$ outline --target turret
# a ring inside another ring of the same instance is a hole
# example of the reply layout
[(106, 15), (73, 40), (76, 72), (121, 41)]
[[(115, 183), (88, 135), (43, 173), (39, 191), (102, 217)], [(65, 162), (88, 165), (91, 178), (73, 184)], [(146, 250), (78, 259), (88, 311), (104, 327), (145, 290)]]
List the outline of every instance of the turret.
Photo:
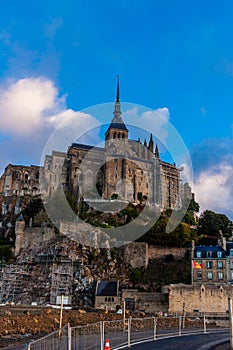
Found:
[(155, 157), (159, 158), (160, 157), (157, 143), (156, 145), (155, 152)]
[(18, 256), (22, 247), (24, 235), (25, 223), (24, 219), (22, 214), (20, 214), (20, 215), (17, 219), (15, 225), (15, 233), (16, 237), (15, 242), (15, 256)]

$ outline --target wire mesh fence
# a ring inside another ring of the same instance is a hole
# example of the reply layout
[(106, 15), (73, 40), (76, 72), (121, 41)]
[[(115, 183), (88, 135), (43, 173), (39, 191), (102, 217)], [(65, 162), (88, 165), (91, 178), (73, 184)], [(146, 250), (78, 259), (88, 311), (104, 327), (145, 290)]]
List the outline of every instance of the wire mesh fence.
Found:
[(104, 321), (103, 324), (103, 338), (104, 340), (108, 339), (110, 340), (111, 348), (115, 349), (114, 348), (120, 345), (127, 345), (128, 343), (130, 331), (129, 330), (129, 319), (121, 319), (123, 320), (113, 321)]
[(70, 328), (69, 324), (60, 329), (44, 337), (34, 341), (30, 343), (27, 347), (28, 350), (70, 350), (69, 347), (69, 338)]
[(97, 322), (99, 323), (95, 323), (82, 326), (72, 327), (71, 330), (71, 349), (68, 350), (78, 350), (82, 349), (91, 350), (99, 350), (103, 348), (103, 323), (101, 322)]
[(28, 346), (28, 350), (103, 350), (104, 348), (106, 339), (109, 339), (111, 350), (115, 350), (127, 348), (136, 343), (150, 341), (166, 337), (177, 336), (188, 334), (212, 332), (218, 329), (229, 328), (229, 315), (221, 316), (208, 315), (208, 316), (189, 316), (159, 317), (131, 318), (108, 321), (103, 321), (91, 324), (73, 327), (68, 325), (64, 327), (59, 331), (54, 332), (47, 336), (32, 342)]

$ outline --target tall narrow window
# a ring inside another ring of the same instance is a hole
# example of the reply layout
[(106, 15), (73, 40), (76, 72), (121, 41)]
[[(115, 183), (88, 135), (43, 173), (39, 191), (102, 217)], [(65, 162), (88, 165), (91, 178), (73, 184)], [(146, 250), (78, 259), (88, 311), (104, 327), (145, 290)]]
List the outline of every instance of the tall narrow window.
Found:
[(223, 278), (223, 272), (221, 270), (219, 273), (218, 271), (218, 276), (219, 280), (222, 280)]

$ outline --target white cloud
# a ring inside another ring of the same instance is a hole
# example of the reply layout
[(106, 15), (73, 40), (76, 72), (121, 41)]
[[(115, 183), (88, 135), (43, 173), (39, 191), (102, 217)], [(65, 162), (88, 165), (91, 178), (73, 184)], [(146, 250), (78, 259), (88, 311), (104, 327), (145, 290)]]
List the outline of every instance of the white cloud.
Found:
[(233, 194), (233, 186), (232, 182), (233, 174), (233, 166), (229, 164), (223, 163), (219, 163), (209, 168), (201, 171), (198, 175), (195, 181), (194, 186), (194, 191), (196, 194), (196, 198), (200, 205), (202, 213), (206, 209), (212, 210), (219, 213), (225, 213), (231, 217), (232, 220), (233, 216), (232, 200)]
[(201, 143), (194, 146), (191, 151), (191, 155), (194, 173), (194, 181), (191, 185), (193, 190), (196, 194), (196, 198), (200, 205), (202, 212), (207, 209), (212, 210), (216, 212), (225, 214), (233, 221), (233, 209), (232, 205), (233, 191), (233, 184), (232, 180), (233, 176), (233, 155), (232, 151), (233, 149), (232, 138), (228, 137), (217, 139), (212, 138), (203, 140)]
[(58, 91), (50, 80), (43, 78), (24, 78), (8, 85), (6, 89), (0, 88), (0, 127), (2, 131), (11, 135), (14, 134), (18, 135), (23, 134), (27, 135), (32, 133), (43, 127), (43, 123), (46, 118), (48, 118), (48, 114), (58, 110), (62, 108), (63, 100), (58, 98)]
[(75, 141), (79, 135), (84, 133), (89, 129), (99, 123), (92, 116), (81, 112), (77, 112), (66, 107), (66, 100), (65, 96), (59, 97), (59, 91), (51, 80), (41, 77), (36, 78), (26, 78), (8, 82), (0, 86), (0, 156), (1, 161), (0, 166), (0, 172), (2, 172), (5, 166), (10, 162), (14, 164), (39, 164), (41, 155), (45, 146), (48, 141), (58, 128), (58, 131), (56, 141), (56, 145), (63, 147), (63, 151), (67, 150), (66, 148), (70, 143)]
[(155, 110), (148, 110), (148, 108), (144, 108), (144, 110), (142, 106), (136, 106), (130, 109), (123, 113), (123, 118), (126, 123), (139, 127), (143, 130), (146, 130), (154, 135), (164, 144), (168, 134), (167, 128), (169, 123), (169, 112), (168, 108), (164, 107), (165, 108), (159, 108)]

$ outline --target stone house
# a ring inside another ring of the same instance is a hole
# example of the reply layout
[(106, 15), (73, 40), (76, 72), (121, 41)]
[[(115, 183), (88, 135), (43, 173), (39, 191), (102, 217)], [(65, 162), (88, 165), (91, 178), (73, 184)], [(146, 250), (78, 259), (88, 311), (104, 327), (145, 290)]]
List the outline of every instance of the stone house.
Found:
[(136, 289), (123, 289), (121, 293), (121, 303), (123, 306), (123, 301), (125, 301), (125, 306), (126, 310), (138, 310), (146, 312), (167, 312), (168, 310), (168, 297), (166, 293), (164, 294), (152, 292), (148, 293), (149, 292), (141, 292)]
[(105, 310), (112, 311), (116, 311), (121, 308), (123, 309), (123, 305), (125, 300), (125, 309), (131, 311), (159, 312), (167, 312), (168, 308), (168, 302), (167, 295), (168, 294), (139, 292), (137, 289), (124, 289), (121, 291), (119, 291), (119, 282), (109, 281), (98, 281), (97, 283), (95, 297), (95, 308)]
[(6, 168), (0, 180), (0, 194), (5, 197), (16, 195), (20, 197), (27, 195), (31, 195), (35, 196), (40, 193), (39, 184), (40, 171), (40, 167), (33, 165), (29, 166), (15, 165), (9, 164)]
[(96, 286), (95, 299), (95, 308), (98, 309), (106, 310), (111, 311), (116, 311), (121, 308), (121, 303), (119, 293), (119, 281), (98, 281)]
[(191, 262), (192, 284), (196, 285), (197, 284), (233, 284), (233, 242), (226, 242), (226, 238), (221, 237), (218, 242), (217, 246), (193, 246), (191, 256)]

